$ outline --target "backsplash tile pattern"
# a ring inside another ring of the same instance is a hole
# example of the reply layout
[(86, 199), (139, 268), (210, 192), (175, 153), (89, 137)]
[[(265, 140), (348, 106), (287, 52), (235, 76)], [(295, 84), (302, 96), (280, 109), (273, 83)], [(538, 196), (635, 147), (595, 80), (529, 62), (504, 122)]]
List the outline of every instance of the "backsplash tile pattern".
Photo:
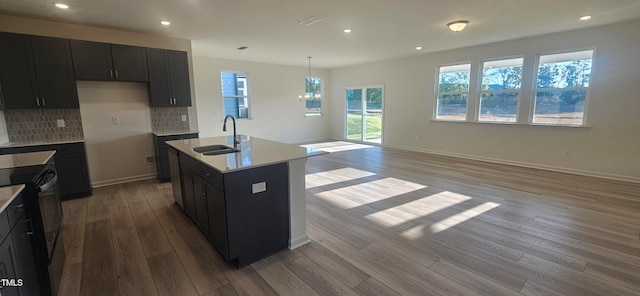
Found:
[[(159, 133), (171, 132), (190, 131), (189, 122), (188, 111), (187, 107), (151, 107), (152, 132)], [(186, 117), (186, 121), (182, 121), (182, 117), (184, 114)]]
[[(63, 141), (81, 140), (84, 138), (80, 110), (78, 109), (25, 109), (23, 110), (5, 110), (4, 112), (8, 136), (10, 142), (40, 142)], [(57, 127), (57, 119), (64, 119), (65, 127)]]

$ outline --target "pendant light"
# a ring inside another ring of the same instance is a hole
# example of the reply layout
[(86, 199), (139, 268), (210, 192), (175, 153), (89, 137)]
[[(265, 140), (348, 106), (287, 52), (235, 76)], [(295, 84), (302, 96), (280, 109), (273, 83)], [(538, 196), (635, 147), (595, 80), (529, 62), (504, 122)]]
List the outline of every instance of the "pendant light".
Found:
[(308, 81), (312, 80), (311, 73), (311, 56), (308, 56), (308, 75), (306, 79), (305, 80), (305, 91), (304, 95), (299, 95), (299, 97), (300, 101), (307, 100), (315, 99), (317, 100), (321, 99), (321, 95), (320, 93), (316, 94), (315, 95), (313, 89), (311, 89), (310, 90)]

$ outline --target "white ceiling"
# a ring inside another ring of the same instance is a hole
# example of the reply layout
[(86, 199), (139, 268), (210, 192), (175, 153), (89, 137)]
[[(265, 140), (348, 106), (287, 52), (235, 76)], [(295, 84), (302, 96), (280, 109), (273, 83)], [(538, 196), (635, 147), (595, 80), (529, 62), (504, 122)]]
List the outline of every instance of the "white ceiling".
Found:
[[(290, 65), (307, 65), (307, 56), (312, 56), (312, 66), (320, 68), (334, 68), (481, 44), (611, 23), (640, 18), (640, 0), (319, 0), (315, 1), (307, 0), (58, 0), (71, 6), (67, 11), (53, 7), (54, 0), (1, 0), (0, 13), (112, 28), (188, 39), (192, 40), (193, 55)], [(469, 20), (470, 24), (464, 31), (455, 33), (448, 30), (446, 23), (460, 19)], [(321, 17), (322, 21), (311, 26), (300, 25), (299, 22), (312, 16)], [(582, 15), (594, 15), (590, 21), (578, 21)], [(173, 22), (169, 28), (158, 23), (165, 19)], [(353, 29), (351, 34), (342, 33), (344, 28)], [(248, 46), (247, 51), (236, 50), (241, 46)], [(423, 51), (416, 51), (415, 46), (423, 46)]]

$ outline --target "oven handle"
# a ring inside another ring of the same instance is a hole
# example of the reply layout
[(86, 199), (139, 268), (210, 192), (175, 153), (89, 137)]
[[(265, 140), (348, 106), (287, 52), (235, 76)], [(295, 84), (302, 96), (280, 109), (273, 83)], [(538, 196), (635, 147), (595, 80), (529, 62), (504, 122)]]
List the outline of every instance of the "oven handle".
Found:
[(51, 171), (46, 174), (53, 174), (53, 177), (47, 182), (39, 187), (39, 192), (43, 192), (47, 190), (57, 183), (57, 176), (55, 172), (53, 171)]

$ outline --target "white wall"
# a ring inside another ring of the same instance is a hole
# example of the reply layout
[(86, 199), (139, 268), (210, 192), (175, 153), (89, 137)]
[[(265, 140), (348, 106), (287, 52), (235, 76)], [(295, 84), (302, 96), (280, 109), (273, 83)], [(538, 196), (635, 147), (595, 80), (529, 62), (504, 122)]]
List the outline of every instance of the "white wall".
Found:
[[(224, 116), (220, 76), (220, 71), (231, 71), (244, 72), (248, 74), (251, 119), (236, 119), (238, 133), (290, 143), (297, 143), (316, 140), (329, 139), (330, 117), (329, 115), (310, 117), (305, 117), (305, 103), (298, 100), (298, 95), (304, 92), (305, 87), (304, 80), (308, 72), (307, 67), (300, 67), (217, 59), (195, 56), (194, 61), (195, 91), (197, 100), (198, 124), (200, 132), (200, 137), (227, 135), (232, 133), (232, 129), (222, 133), (222, 124)], [(324, 78), (325, 98), (330, 88), (328, 71), (312, 68), (312, 76)], [(325, 99), (323, 108), (330, 108)]]
[[(146, 84), (142, 83), (91, 81), (77, 81), (78, 93), (90, 176), (93, 185), (98, 186), (154, 177), (156, 173), (155, 168), (155, 163), (148, 163), (145, 158), (155, 155), (152, 134), (150, 108), (148, 102), (148, 92)], [(114, 124), (113, 118), (117, 118), (118, 122)]]
[[(334, 139), (344, 139), (345, 86), (379, 83), (385, 84), (385, 98), (384, 145), (422, 151), (592, 175), (640, 182), (640, 45), (640, 20), (619, 24), (453, 50), (382, 62), (331, 70), (331, 113), (333, 120), (331, 134)], [(439, 122), (432, 121), (435, 95), (435, 83), (437, 67), (441, 64), (460, 62), (471, 62), (478, 67), (482, 59), (505, 57), (516, 55), (525, 55), (525, 60), (533, 61), (537, 54), (558, 50), (582, 48), (594, 46), (596, 50), (594, 59), (587, 128), (553, 127), (521, 125)]]

